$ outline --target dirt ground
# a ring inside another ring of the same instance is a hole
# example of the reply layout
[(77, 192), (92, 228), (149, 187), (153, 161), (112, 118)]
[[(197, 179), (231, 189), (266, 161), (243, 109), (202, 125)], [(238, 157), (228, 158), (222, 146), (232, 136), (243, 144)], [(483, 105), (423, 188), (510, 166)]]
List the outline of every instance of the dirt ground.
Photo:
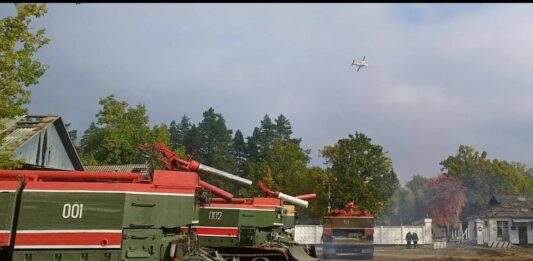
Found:
[(374, 253), (374, 260), (382, 261), (383, 260), (464, 260), (479, 261), (514, 260), (533, 260), (533, 247), (521, 247), (515, 246), (512, 248), (491, 248), (480, 246), (450, 244), (444, 249), (433, 249), (429, 246), (421, 246), (417, 249), (406, 249), (405, 246), (401, 247), (397, 246), (386, 247), (382, 246), (375, 246)]

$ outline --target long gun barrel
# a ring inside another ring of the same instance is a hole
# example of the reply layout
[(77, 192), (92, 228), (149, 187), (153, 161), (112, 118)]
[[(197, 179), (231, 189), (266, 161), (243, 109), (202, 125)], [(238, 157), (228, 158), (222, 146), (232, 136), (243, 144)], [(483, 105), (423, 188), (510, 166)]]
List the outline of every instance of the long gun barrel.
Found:
[(315, 199), (317, 197), (316, 193), (310, 193), (312, 194), (308, 194), (300, 195), (296, 196), (296, 198), (304, 200), (308, 200)]
[(218, 196), (226, 201), (232, 201), (233, 199), (233, 195), (230, 193), (220, 188), (201, 180), (200, 181), (199, 183), (201, 187), (210, 191), (214, 194)]
[(206, 165), (200, 164), (199, 165), (197, 171), (201, 173), (202, 173), (227, 179), (233, 181), (233, 182), (241, 185), (245, 185), (249, 186), (252, 185), (252, 181), (232, 174), (226, 172)]
[(295, 197), (279, 192), (273, 191), (269, 189), (261, 182), (259, 182), (258, 185), (261, 190), (272, 196), (276, 197), (285, 201), (301, 207), (307, 208), (309, 203), (305, 200)]
[(172, 170), (180, 168), (185, 169), (191, 171), (197, 171), (209, 175), (229, 180), (237, 184), (250, 186), (252, 183), (252, 181), (206, 165), (201, 164), (197, 161), (191, 159), (187, 160), (182, 159), (177, 155), (172, 152), (163, 142), (156, 144), (152, 144), (138, 145), (141, 149), (154, 152), (159, 152), (163, 154), (164, 159), (158, 158), (156, 156), (156, 159), (165, 165), (165, 169)]

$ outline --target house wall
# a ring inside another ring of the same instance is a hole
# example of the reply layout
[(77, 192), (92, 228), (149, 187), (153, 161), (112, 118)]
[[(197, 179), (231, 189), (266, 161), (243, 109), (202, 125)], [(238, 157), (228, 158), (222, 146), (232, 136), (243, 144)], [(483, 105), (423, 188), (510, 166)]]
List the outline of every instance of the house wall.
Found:
[[(533, 244), (533, 228), (532, 230), (533, 223), (527, 223), (525, 224), (521, 224), (522, 226), (526, 226), (527, 230), (526, 229), (527, 237), (527, 243), (529, 244)], [(515, 244), (519, 244), (519, 236), (518, 229), (518, 225), (517, 223), (516, 230), (511, 230), (510, 233), (513, 233), (509, 235), (512, 237), (511, 243)]]
[(54, 124), (50, 124), (49, 126), (42, 130), (28, 141), (14, 151), (14, 157), (23, 160), (25, 163), (51, 169), (70, 170), (75, 170), (72, 162), (68, 155)]
[(528, 223), (527, 226), (528, 227), (527, 232), (528, 244), (533, 244), (533, 223)]
[(475, 243), (477, 242), (477, 231), (475, 223), (475, 220), (469, 220), (468, 223), (468, 233), (470, 242)]
[(512, 224), (511, 220), (509, 220), (510, 227), (509, 228), (509, 241), (513, 244), (519, 244), (518, 227), (515, 227), (515, 230), (511, 230)]
[[(485, 227), (485, 222), (487, 219), (477, 221), (477, 227), (475, 220), (469, 220), (468, 224), (469, 228), (469, 233), (474, 232), (469, 235), (475, 235), (470, 238), (470, 242), (478, 244), (488, 244), (493, 241), (501, 241), (504, 239), (497, 236), (497, 221), (505, 221), (509, 222), (509, 241), (513, 244), (519, 244), (518, 225), (515, 230), (511, 230), (512, 224), (512, 219), (505, 219), (499, 218), (497, 219), (488, 219), (488, 227)], [(533, 234), (532, 223), (527, 223), (527, 238), (528, 244), (533, 244)], [(483, 227), (483, 231), (474, 231), (478, 227)], [(478, 240), (480, 236), (484, 240)]]

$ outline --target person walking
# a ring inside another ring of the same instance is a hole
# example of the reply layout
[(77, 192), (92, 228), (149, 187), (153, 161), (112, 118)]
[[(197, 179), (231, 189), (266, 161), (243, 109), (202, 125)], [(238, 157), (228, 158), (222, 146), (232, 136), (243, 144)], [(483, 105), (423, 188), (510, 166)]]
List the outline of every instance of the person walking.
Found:
[(411, 245), (412, 235), (410, 231), (408, 231), (408, 233), (406, 235), (405, 239), (407, 242), (407, 249), (410, 249), (411, 247)]
[(413, 232), (412, 236), (413, 246), (415, 250), (417, 248), (418, 236), (416, 232)]

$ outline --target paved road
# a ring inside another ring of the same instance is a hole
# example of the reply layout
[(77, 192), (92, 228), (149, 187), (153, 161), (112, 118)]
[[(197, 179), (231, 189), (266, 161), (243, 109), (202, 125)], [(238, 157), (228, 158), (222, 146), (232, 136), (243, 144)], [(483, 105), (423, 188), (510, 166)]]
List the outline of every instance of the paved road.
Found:
[(479, 246), (459, 245), (450, 244), (446, 249), (433, 249), (428, 246), (424, 246), (417, 249), (409, 249), (397, 247), (388, 247), (376, 246), (374, 252), (374, 260), (380, 261), (383, 260), (470, 260), (475, 261), (518, 260), (533, 260), (533, 247), (526, 248), (516, 247), (508, 249), (498, 248), (491, 248)]

